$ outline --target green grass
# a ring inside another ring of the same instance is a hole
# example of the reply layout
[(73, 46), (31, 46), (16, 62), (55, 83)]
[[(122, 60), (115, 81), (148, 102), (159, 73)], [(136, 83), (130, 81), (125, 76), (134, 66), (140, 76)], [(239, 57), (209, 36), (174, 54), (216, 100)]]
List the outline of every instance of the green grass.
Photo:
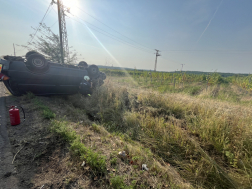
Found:
[(117, 176), (119, 175), (113, 176), (111, 173), (110, 183), (111, 189), (137, 189), (138, 187), (143, 188), (148, 188), (148, 186), (141, 185), (143, 186), (141, 187), (142, 186), (137, 186), (137, 180), (133, 180), (129, 186), (128, 186), (124, 183), (124, 179), (123, 176)]
[(51, 131), (57, 134), (63, 139), (69, 142), (70, 144), (70, 148), (72, 152), (75, 156), (78, 156), (81, 160), (85, 160), (87, 164), (91, 167), (94, 173), (99, 174), (105, 174), (106, 172), (106, 158), (98, 153), (93, 151), (92, 149), (87, 147), (81, 142), (80, 137), (75, 131), (74, 129), (68, 126), (70, 124), (66, 121), (61, 121), (53, 120), (51, 124)]
[(72, 128), (68, 127), (68, 122), (66, 121), (62, 121), (52, 120), (51, 125), (51, 131), (57, 134), (64, 140), (68, 142), (72, 142), (77, 139), (77, 135), (75, 131)]
[(115, 177), (112, 176), (111, 180), (110, 178), (111, 187), (114, 189), (124, 189), (126, 187), (124, 183), (123, 177), (119, 176), (113, 176)]
[(45, 109), (44, 111), (43, 109), (43, 114), (42, 114), (45, 120), (46, 119), (52, 119), (56, 117), (56, 114), (54, 113), (49, 109)]
[(56, 116), (56, 114), (47, 106), (43, 104), (41, 100), (33, 95), (31, 94), (33, 93), (28, 93), (27, 96), (28, 98), (32, 98), (31, 99), (35, 106), (36, 106), (42, 111), (42, 115), (44, 119), (54, 119)]
[(116, 165), (117, 163), (117, 158), (115, 157), (111, 159), (110, 162), (111, 165)]

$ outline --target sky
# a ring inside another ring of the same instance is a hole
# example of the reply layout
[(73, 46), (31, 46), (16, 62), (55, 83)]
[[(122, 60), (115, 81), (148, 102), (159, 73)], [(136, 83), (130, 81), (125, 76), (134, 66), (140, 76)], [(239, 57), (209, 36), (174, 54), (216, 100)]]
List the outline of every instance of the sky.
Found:
[[(161, 51), (157, 61), (157, 71), (170, 71), (181, 70), (183, 65), (183, 71), (194, 71), (244, 73), (252, 73), (252, 0), (126, 0), (63, 0), (66, 6), (69, 6), (71, 14), (67, 13), (66, 22), (69, 46), (71, 46), (79, 53), (78, 61), (84, 60), (89, 64), (126, 67), (131, 68), (153, 70), (155, 62), (155, 48)], [(31, 39), (29, 35), (35, 32), (32, 28), (38, 27), (52, 0), (0, 0), (0, 55), (14, 55), (13, 42), (15, 45), (17, 55), (25, 55), (27, 50), (17, 45), (25, 45)], [(57, 7), (55, 3), (50, 8), (43, 22), (57, 34), (59, 33), (57, 13)], [(40, 36), (39, 31), (36, 35)]]

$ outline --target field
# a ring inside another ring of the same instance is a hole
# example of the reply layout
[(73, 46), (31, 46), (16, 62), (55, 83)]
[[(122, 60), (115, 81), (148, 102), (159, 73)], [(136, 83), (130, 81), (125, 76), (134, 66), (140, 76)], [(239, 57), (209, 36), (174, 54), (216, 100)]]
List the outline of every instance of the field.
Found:
[[(51, 170), (40, 161), (45, 155), (39, 153), (32, 156), (35, 163), (39, 164), (42, 171), (31, 177), (32, 188), (37, 188), (44, 185), (48, 188), (60, 183), (62, 188), (168, 188), (251, 188), (252, 166), (252, 141), (251, 137), (252, 111), (251, 104), (252, 100), (250, 76), (242, 76), (222, 77), (216, 73), (211, 75), (195, 75), (183, 73), (154, 73), (135, 71), (128, 72), (117, 70), (104, 70), (108, 76), (103, 86), (99, 87), (90, 97), (84, 97), (79, 94), (65, 97), (36, 97), (31, 94), (14, 99), (23, 103), (26, 109), (32, 108), (36, 110), (36, 115), (40, 120), (38, 124), (46, 126), (50, 140), (60, 144), (65, 143), (67, 147), (62, 155), (52, 156), (57, 149), (51, 149), (49, 155), (47, 164), (51, 165)], [(16, 162), (20, 161), (24, 155), (22, 150), (17, 157)], [(58, 161), (57, 175), (54, 168), (56, 160)], [(117, 155), (120, 151), (125, 151), (126, 156)], [(143, 169), (143, 163), (147, 166), (148, 170)]]
[(153, 89), (156, 91), (163, 93), (167, 92), (172, 93), (181, 93), (199, 97), (204, 98), (209, 98), (227, 101), (232, 102), (238, 102), (244, 104), (251, 103), (250, 99), (252, 88), (251, 75), (227, 74), (222, 73), (222, 75), (217, 73), (197, 74), (182, 72), (176, 72), (170, 73), (164, 72), (160, 72), (132, 70), (129, 71), (106, 69), (103, 68), (102, 71), (108, 75), (117, 78), (118, 82), (148, 89)]

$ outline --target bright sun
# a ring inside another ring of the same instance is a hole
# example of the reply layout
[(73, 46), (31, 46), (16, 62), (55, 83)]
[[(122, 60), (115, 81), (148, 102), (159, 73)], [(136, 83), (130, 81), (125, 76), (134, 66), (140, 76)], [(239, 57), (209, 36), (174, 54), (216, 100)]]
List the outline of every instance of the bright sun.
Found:
[(63, 4), (68, 8), (70, 8), (70, 13), (74, 15), (78, 15), (79, 11), (80, 11), (78, 7), (79, 7), (79, 5), (78, 0), (63, 0)]

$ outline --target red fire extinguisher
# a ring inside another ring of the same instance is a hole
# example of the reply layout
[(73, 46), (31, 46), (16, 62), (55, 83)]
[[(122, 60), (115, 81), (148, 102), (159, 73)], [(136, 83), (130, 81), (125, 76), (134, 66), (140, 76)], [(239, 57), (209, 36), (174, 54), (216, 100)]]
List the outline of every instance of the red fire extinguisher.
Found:
[[(20, 122), (20, 118), (19, 109), (16, 107), (18, 106), (11, 106), (9, 110), (10, 121), (12, 126), (19, 125), (21, 121)], [(25, 120), (25, 114), (24, 109), (20, 106), (23, 112), (24, 116), (24, 122)]]

